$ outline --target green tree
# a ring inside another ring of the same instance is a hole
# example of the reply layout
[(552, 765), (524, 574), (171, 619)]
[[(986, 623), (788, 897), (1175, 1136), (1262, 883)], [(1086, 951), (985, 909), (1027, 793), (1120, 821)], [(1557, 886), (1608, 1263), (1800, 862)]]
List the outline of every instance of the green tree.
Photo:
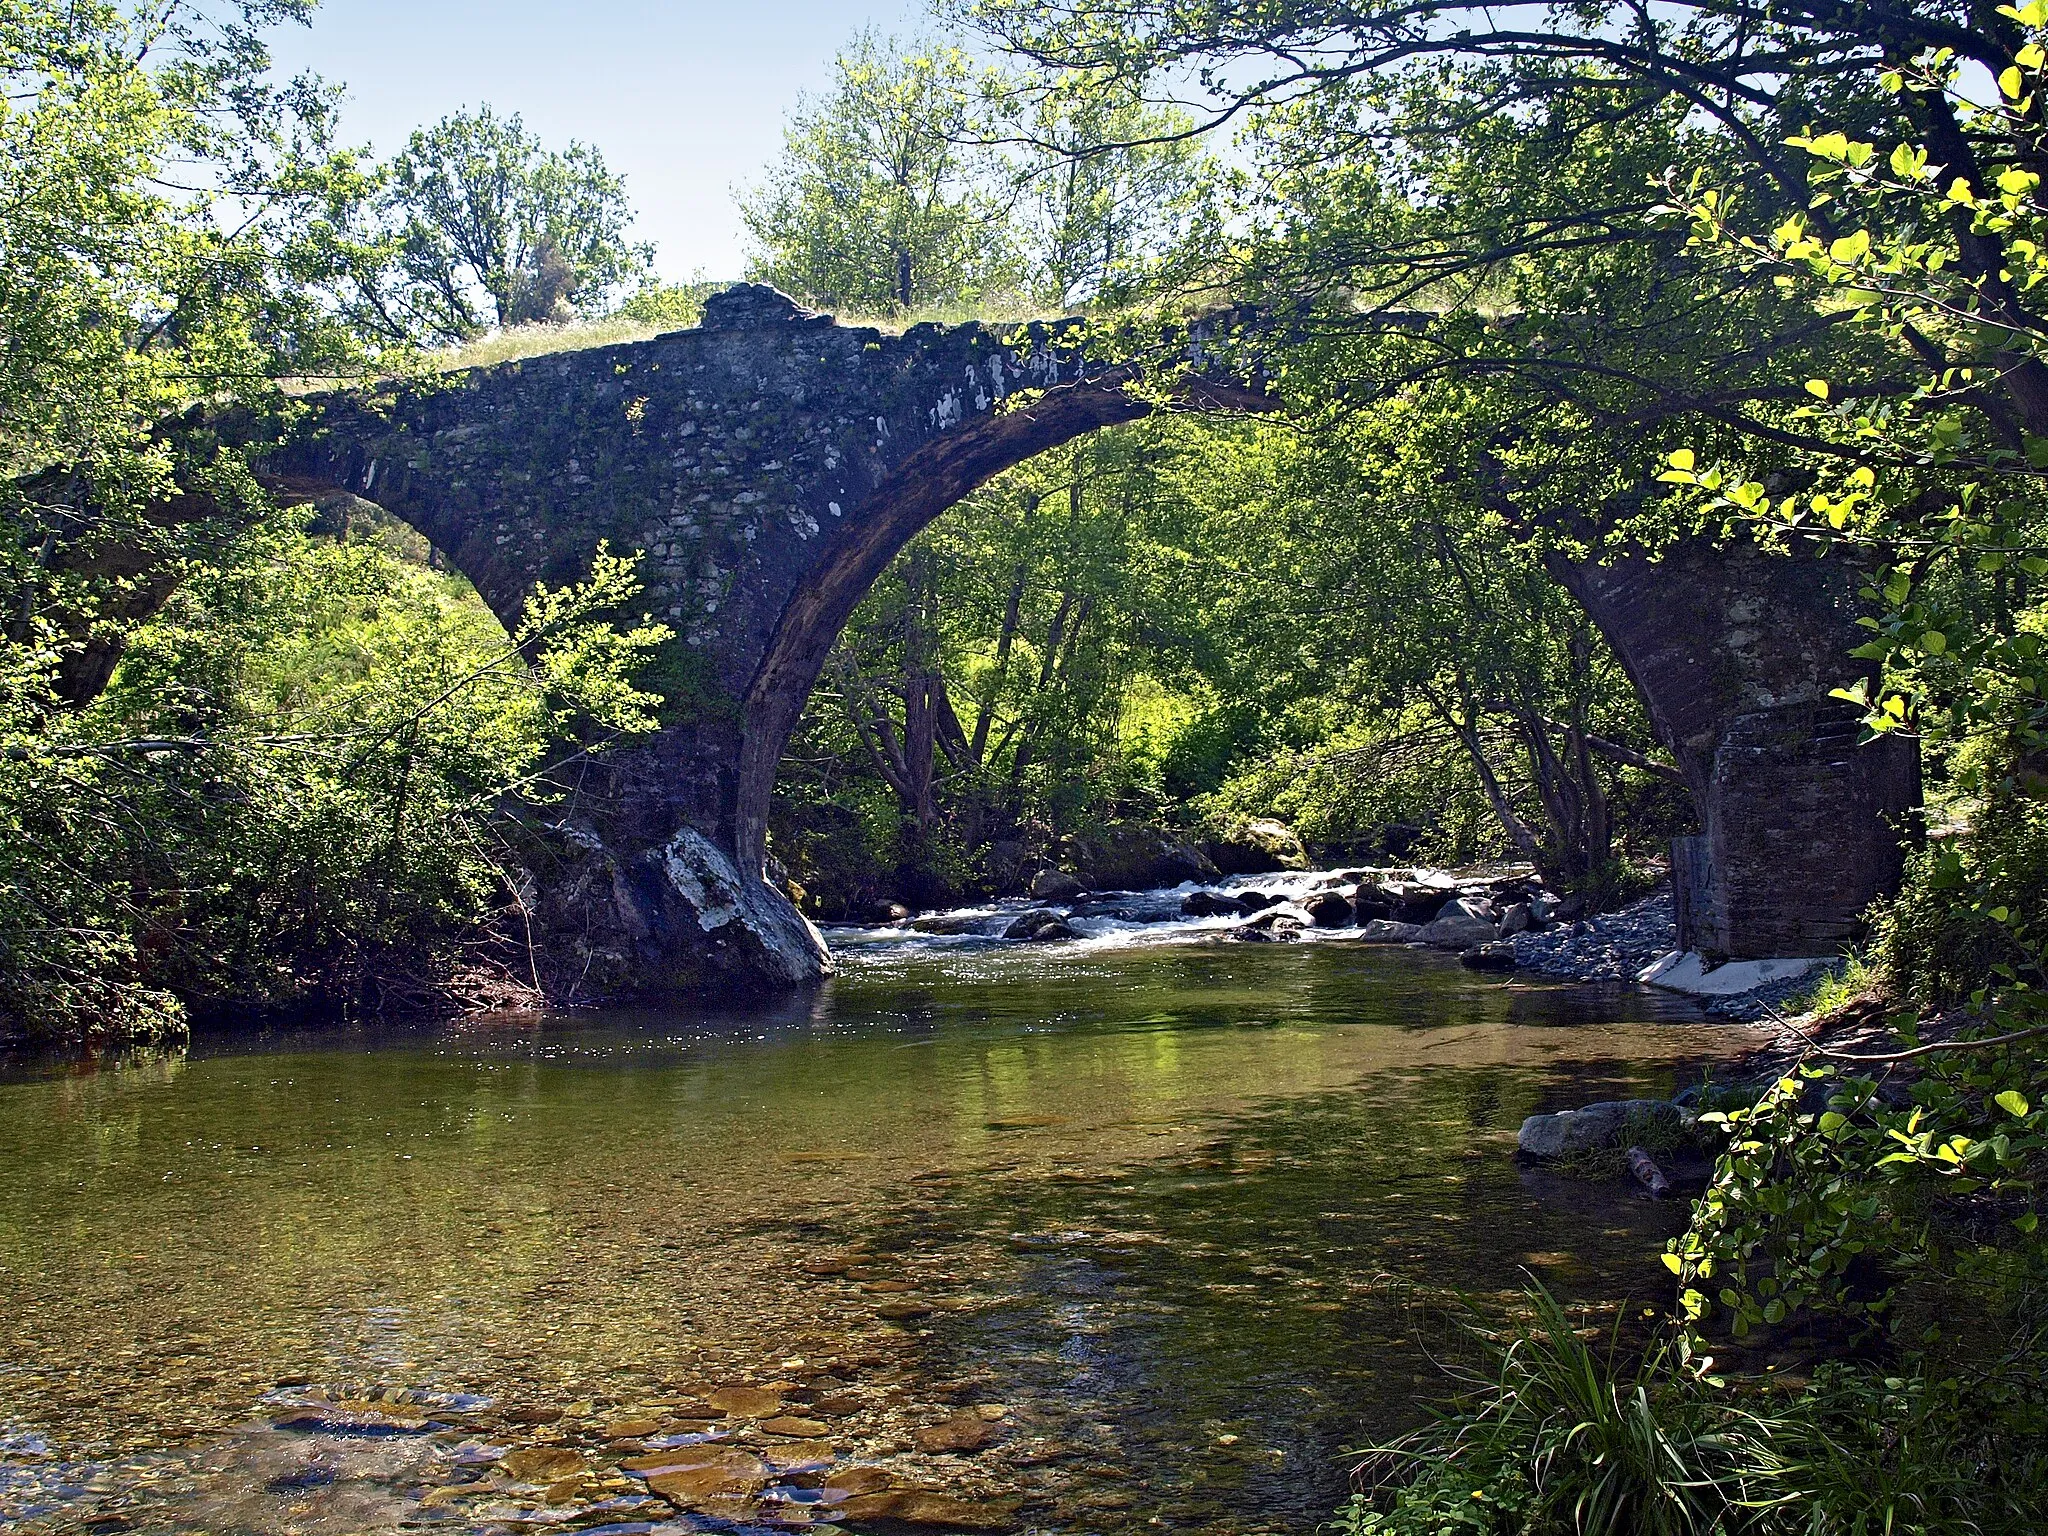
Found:
[(656, 699), (632, 686), (632, 672), (667, 631), (607, 622), (638, 593), (632, 563), (600, 550), (589, 580), (559, 592), (536, 588), (517, 632), (509, 637), (464, 581), (435, 574), (370, 542), (313, 539), (279, 518), (247, 535), (230, 563), (193, 572), (160, 614), (140, 629), (111, 686), (87, 707), (50, 722), (8, 698), (0, 729), (0, 1035), (117, 1037), (176, 1029), (189, 1006), (445, 1007), (448, 987), (495, 973), (507, 996), (537, 982), (490, 918), (517, 901), (516, 817), (554, 794), (550, 773), (619, 736), (653, 729)]
[[(1652, 543), (1678, 530), (1818, 543), (1865, 568), (1868, 642), (1842, 660), (1844, 688), (1874, 734), (1911, 733), (1927, 743), (1950, 834), (1916, 857), (1907, 896), (1879, 918), (1898, 998), (1874, 997), (1898, 1041), (1812, 1049), (1752, 1106), (1706, 1117), (1729, 1137), (1710, 1189), (1668, 1254), (1698, 1370), (1712, 1333), (1795, 1326), (1890, 1332), (1881, 1382), (1847, 1371), (1789, 1403), (1777, 1501), (1732, 1504), (1730, 1525), (1809, 1530), (1972, 1525), (1971, 1505), (2040, 1506), (2043, 1473), (2031, 1456), (1987, 1479), (1999, 1440), (2032, 1446), (2041, 1414), (2042, 1199), (2048, 820), (2041, 813), (2048, 629), (2035, 580), (2048, 571), (2039, 486), (2048, 433), (2040, 181), (2048, 6), (1725, 4), (1536, 8), (983, 2), (971, 8), (1008, 45), (1058, 72), (1204, 84), (1219, 117), (1259, 112), (1255, 151), (1280, 174), (1244, 268), (1305, 319), (1287, 369), (1330, 401), (1412, 397), (1437, 378), (1483, 379), (1536, 405), (1520, 428), (1487, 433), (1478, 504), (1521, 525)], [(1446, 1503), (1358, 1529), (1521, 1528), (1482, 1507), (1557, 1466), (1538, 1435), (1507, 1437), (1478, 1504), (1465, 1478), (1434, 1482)], [(1699, 1420), (1712, 1381), (1680, 1384), (1656, 1409), (1637, 1391), (1642, 1428)], [(1613, 1482), (1609, 1459), (1562, 1491), (1582, 1516)], [(1486, 1408), (1451, 1420), (1444, 1444), (1485, 1444)], [(1717, 1400), (1705, 1420), (1739, 1426), (1744, 1403)]]
[[(1866, 641), (1855, 654), (1876, 672), (1842, 688), (1873, 734), (1909, 734), (1927, 743), (1939, 807), (1956, 833), (1916, 856), (1905, 896), (1886, 914), (1880, 951), (1901, 1048), (1820, 1056), (1732, 1121), (1736, 1139), (1686, 1237), (1669, 1254), (1690, 1320), (1724, 1319), (1739, 1332), (1809, 1312), (1890, 1328), (1921, 1285), (1970, 1294), (2000, 1322), (2036, 1320), (2010, 1297), (2048, 1272), (2038, 1219), (2048, 1162), (2041, 1105), (2048, 1073), (2048, 819), (2042, 808), (2048, 745), (2048, 620), (2036, 583), (2048, 570), (2048, 512), (2039, 485), (2048, 456), (2048, 349), (2038, 308), (2048, 210), (2039, 190), (2043, 131), (2036, 107), (2048, 62), (2048, 4), (2014, 8), (1880, 71), (1876, 85), (1897, 101), (1872, 138), (1816, 122), (1787, 145), (1808, 157), (1814, 204), (1767, 223), (1711, 167), (1674, 182), (1671, 214), (1686, 221), (1702, 264), (1761, 277), (1885, 345), (1906, 384), (1847, 373), (1806, 378), (1791, 471), (1722, 443), (1675, 451), (1664, 475), (1720, 515), (1773, 537), (1807, 539), (1873, 554)], [(1884, 1255), (1887, 1285), (1858, 1284), (1854, 1265)], [(1916, 1064), (1908, 1093), (1886, 1093), (1878, 1075)], [(1965, 61), (1985, 64), (1989, 79), (1976, 90)], [(1948, 1037), (1922, 1043), (1929, 1015)]]
[[(786, 762), (779, 841), (805, 884), (832, 901), (884, 894), (887, 888), (853, 890), (845, 876), (800, 848), (838, 841), (830, 859), (891, 873), (897, 894), (935, 900), (942, 890), (1005, 882), (1024, 848), (1042, 850), (1106, 814), (1161, 812), (1155, 769), (1146, 763), (1133, 710), (1185, 668), (1167, 657), (1194, 622), (1169, 579), (1177, 556), (1152, 541), (1149, 513), (1168, 492), (1163, 466), (1189, 449), (1173, 422), (1111, 430), (1035, 459), (989, 484), (920, 537), (862, 602), (829, 660)], [(1014, 850), (989, 862), (998, 843)]]
[(1017, 147), (1014, 175), (1024, 191), (1018, 211), (1032, 294), (1055, 309), (1069, 310), (1090, 302), (1114, 305), (1162, 284), (1169, 272), (1205, 252), (1208, 242), (1196, 240), (1197, 230), (1215, 236), (1213, 189), (1216, 174), (1193, 134), (1188, 114), (1109, 92), (1083, 90), (1031, 99), (1027, 123), (995, 130)]
[(974, 151), (963, 146), (977, 100), (974, 67), (956, 48), (895, 42), (865, 32), (835, 60), (836, 84), (829, 96), (803, 101), (786, 130), (784, 152), (761, 186), (743, 195), (740, 209), (755, 249), (749, 275), (833, 308), (890, 315), (1004, 292), (1015, 285), (1019, 273), (1002, 205), (988, 190)]
[(282, 379), (358, 372), (376, 360), (360, 331), (390, 249), (375, 233), (369, 202), (377, 183), (363, 155), (335, 144), (332, 93), (315, 78), (270, 82), (263, 28), (307, 16), (311, 5), (196, 1), (155, 7), (10, 5), (0, 11), (0, 64), (9, 103), (0, 118), (0, 352), (0, 583), (9, 598), (0, 636), (17, 699), (83, 698), (103, 683), (125, 624), (156, 601), (183, 559), (220, 547), (254, 494), (237, 461), (169, 429), (177, 414), (200, 400), (223, 412), (288, 410)]
[(0, 4), (0, 335), (0, 962), (0, 1035), (117, 1036), (175, 1028), (186, 1003), (358, 999), (377, 976), (442, 987), (456, 969), (455, 938), (505, 887), (490, 852), (503, 812), (540, 795), (546, 765), (651, 719), (627, 674), (659, 631), (618, 629), (598, 616), (632, 599), (631, 569), (607, 556), (582, 587), (536, 596), (528, 625), (510, 639), (470, 595), (401, 563), (306, 538), (297, 515), (279, 515), (213, 426), (253, 435), (293, 414), (293, 380), (362, 376), (387, 362), (382, 343), (415, 334), (385, 304), (395, 245), (381, 219), (379, 174), (334, 138), (333, 93), (314, 78), (272, 82), (265, 29), (310, 14), (299, 0), (179, 0), (156, 6)]
[(401, 222), (398, 281), (388, 301), (389, 315), (406, 332), (438, 341), (464, 341), (485, 329), (603, 313), (623, 290), (642, 282), (650, 269), (653, 247), (628, 241), (632, 213), (622, 178), (609, 171), (598, 149), (572, 140), (564, 151), (545, 149), (516, 114), (500, 118), (487, 103), (473, 113), (465, 109), (415, 133), (391, 165), (387, 205)]

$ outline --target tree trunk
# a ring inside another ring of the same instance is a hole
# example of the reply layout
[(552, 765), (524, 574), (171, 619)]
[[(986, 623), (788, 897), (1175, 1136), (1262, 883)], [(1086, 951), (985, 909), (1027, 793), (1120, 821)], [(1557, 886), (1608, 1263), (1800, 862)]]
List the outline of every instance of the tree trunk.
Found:
[(929, 556), (920, 549), (912, 551), (906, 570), (908, 592), (903, 621), (904, 671), (902, 693), (904, 712), (904, 758), (910, 794), (909, 809), (918, 845), (923, 846), (937, 817), (933, 791), (934, 755), (936, 740), (936, 637), (933, 627), (935, 599)]
[(997, 646), (993, 676), (978, 706), (975, 727), (971, 740), (971, 755), (977, 764), (984, 762), (988, 733), (1006, 681), (1010, 655), (1020, 621), (1021, 603), (1027, 580), (1027, 565), (1021, 561), (1016, 566), (1007, 598)]

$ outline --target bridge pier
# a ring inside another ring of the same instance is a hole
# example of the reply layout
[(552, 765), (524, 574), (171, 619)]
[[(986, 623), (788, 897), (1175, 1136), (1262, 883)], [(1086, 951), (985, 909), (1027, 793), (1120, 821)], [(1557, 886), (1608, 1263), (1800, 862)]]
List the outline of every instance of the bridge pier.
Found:
[(1834, 956), (1852, 941), (1868, 904), (1898, 887), (1909, 820), (1921, 802), (1917, 742), (1894, 736), (1859, 745), (1858, 711), (1829, 694), (1855, 674), (1848, 651), (1867, 635), (1853, 624), (1859, 575), (1840, 559), (1770, 555), (1750, 544), (1720, 547), (1698, 540), (1680, 543), (1655, 560), (1619, 554), (1597, 562), (1556, 562), (1552, 568), (1603, 631), (1648, 707), (1654, 727), (1684, 775), (1701, 816), (1702, 832), (1676, 841), (1672, 870), (1682, 946), (1716, 959)]

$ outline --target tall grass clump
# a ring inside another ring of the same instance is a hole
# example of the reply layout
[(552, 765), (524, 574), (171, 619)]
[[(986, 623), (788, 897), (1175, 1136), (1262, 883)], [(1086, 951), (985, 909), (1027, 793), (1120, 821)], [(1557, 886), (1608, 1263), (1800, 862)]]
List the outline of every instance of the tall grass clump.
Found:
[(1338, 1519), (1343, 1536), (1437, 1536), (1445, 1532), (1571, 1533), (1575, 1536), (1692, 1536), (1739, 1529), (1738, 1512), (1767, 1501), (1778, 1472), (1765, 1425), (1742, 1412), (1718, 1412), (1704, 1400), (1671, 1390), (1676, 1377), (1668, 1352), (1659, 1347), (1625, 1368), (1617, 1335), (1598, 1353), (1581, 1338), (1561, 1304), (1540, 1285), (1528, 1294), (1535, 1312), (1534, 1324), (1491, 1349), (1485, 1367), (1461, 1369), (1467, 1391), (1424, 1426), (1369, 1453), (1358, 1474), (1362, 1487)]

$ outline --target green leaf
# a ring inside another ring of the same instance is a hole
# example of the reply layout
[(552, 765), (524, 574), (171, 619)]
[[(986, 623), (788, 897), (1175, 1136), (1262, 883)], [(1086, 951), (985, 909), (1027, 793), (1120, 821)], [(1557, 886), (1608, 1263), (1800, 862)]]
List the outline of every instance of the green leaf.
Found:
[(2029, 1113), (2030, 1107), (2028, 1100), (2016, 1090), (2008, 1089), (1996, 1095), (1993, 1102), (2013, 1116), (2023, 1118)]
[(1822, 401), (1829, 399), (1829, 385), (1825, 380), (1817, 379), (1809, 379), (1805, 385), (1806, 391)]
[(1683, 1270), (1683, 1262), (1678, 1254), (1667, 1252), (1660, 1256), (1666, 1268), (1674, 1274), (1681, 1274)]
[(1871, 241), (1868, 231), (1859, 229), (1848, 235), (1837, 238), (1829, 245), (1829, 255), (1832, 260), (1843, 265), (1854, 265), (1870, 251)]

